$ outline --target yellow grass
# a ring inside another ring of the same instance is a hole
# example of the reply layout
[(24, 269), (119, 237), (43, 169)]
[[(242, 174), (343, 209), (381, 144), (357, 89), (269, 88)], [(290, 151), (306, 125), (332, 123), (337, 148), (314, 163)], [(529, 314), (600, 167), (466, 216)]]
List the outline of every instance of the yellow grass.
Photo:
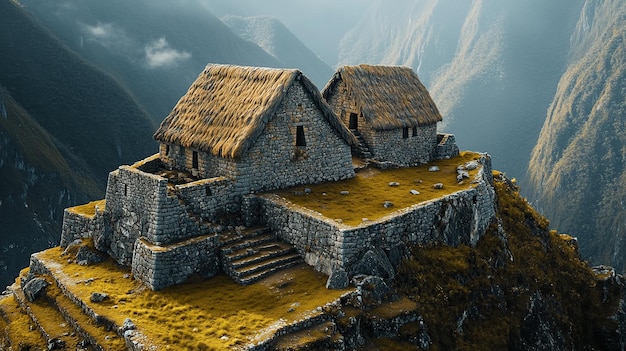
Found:
[[(10, 323), (6, 323), (0, 315), (0, 326), (4, 326), (0, 332), (0, 349), (9, 346), (4, 343), (10, 340), (14, 350), (27, 350), (31, 348), (34, 350), (41, 350), (46, 349), (47, 344), (26, 313), (20, 309), (17, 301), (13, 295), (0, 299), (0, 310), (2, 315), (5, 315)], [(9, 340), (3, 340), (4, 336), (3, 333), (5, 333)]]
[(102, 199), (102, 200), (93, 201), (86, 204), (81, 205), (68, 208), (68, 211), (89, 217), (95, 216), (96, 210), (96, 206), (100, 212), (104, 211), (106, 204), (106, 200)]
[[(457, 183), (457, 166), (462, 165), (469, 161), (480, 158), (480, 154), (469, 152), (463, 152), (460, 156), (445, 160), (437, 161), (416, 167), (385, 170), (370, 168), (357, 172), (354, 178), (341, 181), (294, 187), (275, 192), (278, 195), (297, 205), (316, 211), (331, 219), (339, 219), (345, 224), (353, 226), (363, 223), (363, 217), (372, 221), (413, 205), (435, 199), (462, 190), (468, 189), (474, 186), (470, 181), (476, 176), (478, 169), (469, 171), (470, 179), (464, 181), (461, 185)], [(439, 190), (432, 187), (436, 183), (444, 183), (444, 188)], [(437, 165), (441, 171), (429, 172), (429, 167)], [(389, 208), (382, 207), (385, 201), (391, 201), (394, 205)], [(304, 188), (310, 188), (313, 192), (302, 195)], [(389, 182), (398, 182), (399, 186), (395, 187), (389, 186)], [(411, 189), (419, 191), (419, 195), (410, 194)], [(341, 195), (340, 191), (349, 191), (349, 195)]]
[[(86, 302), (97, 313), (121, 325), (125, 318), (131, 318), (143, 334), (160, 350), (192, 349), (196, 350), (225, 349), (245, 344), (259, 333), (270, 333), (281, 325), (300, 319), (312, 313), (315, 308), (335, 300), (345, 292), (325, 289), (326, 276), (305, 265), (287, 270), (248, 286), (241, 286), (225, 276), (219, 275), (211, 279), (189, 282), (156, 292), (144, 288), (135, 281), (123, 276), (129, 272), (120, 268), (111, 261), (91, 266), (82, 266), (68, 263), (66, 259), (60, 257), (62, 249), (53, 248), (38, 254), (39, 258), (52, 263), (48, 266), (56, 266), (55, 276), (61, 277), (71, 292)], [(106, 293), (110, 297), (102, 303), (88, 303), (90, 294), (95, 291)], [(91, 283), (84, 283), (90, 278), (95, 278)]]

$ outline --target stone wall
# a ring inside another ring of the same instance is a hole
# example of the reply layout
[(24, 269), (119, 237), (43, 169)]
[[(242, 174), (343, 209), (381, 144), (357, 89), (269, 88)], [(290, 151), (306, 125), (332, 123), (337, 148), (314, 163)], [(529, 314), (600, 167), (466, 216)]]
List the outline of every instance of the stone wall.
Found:
[(459, 155), (459, 149), (456, 143), (455, 137), (453, 134), (439, 133), (437, 136), (437, 145), (436, 145), (434, 158), (437, 160), (448, 159)]
[(176, 244), (160, 246), (154, 245), (143, 239), (136, 240), (134, 248), (132, 271), (134, 278), (145, 283), (153, 290), (160, 290), (169, 286), (182, 283), (195, 273), (199, 274), (205, 278), (210, 278), (219, 272), (220, 266), (218, 258), (218, 240), (217, 235), (206, 235), (181, 242)]
[(381, 130), (373, 130), (367, 125), (359, 129), (372, 154), (374, 159), (385, 162), (389, 162), (401, 166), (415, 166), (427, 163), (434, 159), (435, 148), (437, 141), (437, 126), (435, 122), (434, 124), (422, 125), (415, 128), (408, 128), (408, 138), (403, 138), (403, 129)]
[(67, 208), (64, 212), (61, 237), (60, 246), (64, 248), (75, 240), (82, 238), (92, 238), (99, 233), (103, 233), (105, 224), (103, 212), (101, 211), (96, 211), (95, 215), (92, 216), (76, 213)]
[(397, 211), (388, 216), (353, 227), (341, 224), (318, 213), (287, 202), (275, 195), (257, 195), (261, 213), (260, 219), (272, 229), (278, 237), (294, 245), (304, 257), (306, 262), (318, 270), (328, 274), (339, 267), (347, 269), (369, 249), (377, 247), (389, 250), (402, 243), (422, 243), (434, 241), (440, 241), (453, 246), (464, 244), (474, 245), (484, 233), (495, 215), (495, 194), (489, 157), (485, 155), (480, 161), (483, 165), (475, 179), (475, 187), (434, 200)]

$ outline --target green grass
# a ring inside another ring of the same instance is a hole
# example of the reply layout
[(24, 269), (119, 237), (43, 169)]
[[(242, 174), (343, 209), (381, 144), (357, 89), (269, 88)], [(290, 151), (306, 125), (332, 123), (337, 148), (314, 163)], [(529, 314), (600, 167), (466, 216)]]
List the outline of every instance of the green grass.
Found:
[[(274, 192), (278, 195), (297, 205), (316, 211), (331, 219), (340, 219), (345, 224), (354, 226), (362, 223), (364, 218), (375, 220), (407, 207), (438, 198), (462, 190), (470, 189), (474, 185), (469, 181), (477, 175), (478, 169), (469, 171), (470, 180), (465, 180), (462, 184), (457, 183), (457, 166), (462, 165), (469, 161), (478, 159), (480, 154), (469, 152), (463, 152), (460, 156), (415, 167), (384, 170), (369, 168), (357, 172), (354, 178), (340, 181), (294, 187)], [(427, 169), (435, 164), (441, 171), (431, 172)], [(444, 189), (433, 189), (435, 183), (444, 183)], [(389, 208), (382, 207), (385, 201), (391, 201), (394, 205)], [(411, 194), (409, 190), (416, 190), (421, 194), (417, 195)], [(389, 182), (398, 182), (400, 186), (390, 186)], [(305, 187), (311, 189), (311, 193), (304, 194)], [(350, 195), (341, 195), (341, 191), (348, 191)]]

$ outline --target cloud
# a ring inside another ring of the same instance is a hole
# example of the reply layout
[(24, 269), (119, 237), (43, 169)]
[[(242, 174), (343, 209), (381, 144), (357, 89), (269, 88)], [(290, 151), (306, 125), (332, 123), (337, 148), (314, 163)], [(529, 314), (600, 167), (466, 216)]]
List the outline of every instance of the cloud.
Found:
[(184, 51), (179, 51), (171, 47), (165, 38), (163, 37), (149, 43), (144, 47), (147, 63), (150, 68), (157, 68), (165, 66), (175, 65), (179, 62), (190, 58), (191, 54)]
[(94, 25), (84, 24), (80, 24), (86, 41), (94, 42), (108, 49), (121, 55), (130, 55), (137, 46), (134, 40), (129, 37), (124, 29), (111, 23), (106, 23), (98, 22)]

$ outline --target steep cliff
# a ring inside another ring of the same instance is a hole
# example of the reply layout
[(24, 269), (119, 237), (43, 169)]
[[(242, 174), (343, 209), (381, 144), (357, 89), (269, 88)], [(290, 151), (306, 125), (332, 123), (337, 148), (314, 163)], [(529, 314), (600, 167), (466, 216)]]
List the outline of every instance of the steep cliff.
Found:
[(626, 53), (624, 47), (624, 39), (626, 35), (626, 4), (621, 1), (591, 1), (586, 1), (574, 33), (571, 38), (570, 63), (558, 86), (529, 165), (530, 186), (533, 200), (552, 221), (552, 225), (579, 238), (583, 255), (595, 262), (607, 262), (622, 271), (626, 271), (626, 204), (626, 189), (623, 184), (626, 179), (626, 127), (623, 120), (626, 113)]
[(21, 8), (12, 1), (0, 0), (0, 98), (2, 102), (0, 110), (0, 246), (0, 286), (5, 286), (28, 261), (29, 252), (58, 244), (63, 209), (68, 206), (102, 196), (107, 174), (118, 166), (146, 156), (155, 149), (151, 136), (151, 127), (146, 114), (112, 78), (81, 60), (38, 24)]
[(341, 41), (339, 60), (341, 64), (374, 63), (407, 65), (413, 67), (428, 88), (445, 118), (444, 129), (453, 131), (460, 143), (474, 150), (490, 150), (496, 167), (513, 174), (524, 175), (531, 150), (545, 117), (545, 112), (561, 75), (565, 69), (570, 35), (574, 29), (583, 1), (539, 1), (481, 1), (424, 0), (420, 1), (400, 1), (391, 6), (383, 1), (376, 1), (363, 18)]

